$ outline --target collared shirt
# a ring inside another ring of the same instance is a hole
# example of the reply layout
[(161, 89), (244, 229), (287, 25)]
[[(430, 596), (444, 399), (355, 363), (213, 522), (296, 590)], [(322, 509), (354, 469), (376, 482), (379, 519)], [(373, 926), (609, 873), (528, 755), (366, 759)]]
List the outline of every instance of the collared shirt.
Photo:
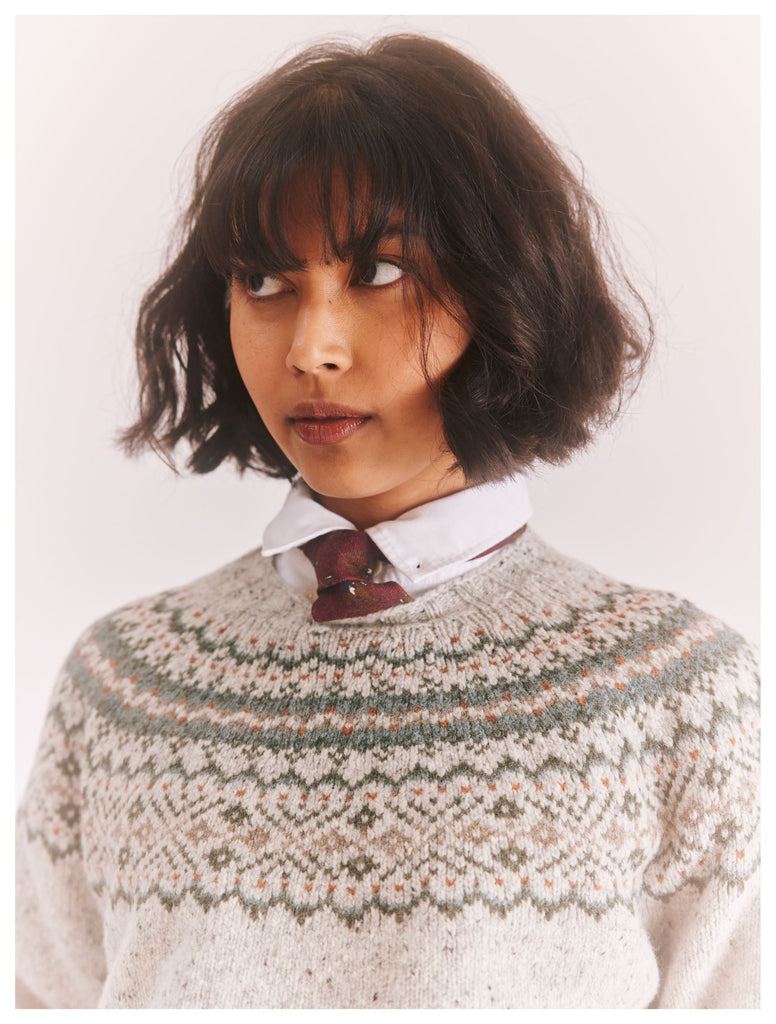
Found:
[[(397, 581), (410, 596), (414, 596), (483, 564), (497, 553), (488, 551), (526, 524), (532, 512), (525, 479), (520, 473), (504, 479), (472, 487), (418, 506), (392, 520), (380, 523), (366, 530), (388, 560), (375, 574), (375, 582)], [(300, 545), (332, 530), (356, 528), (351, 522), (321, 505), (300, 477), (293, 484), (279, 513), (267, 526), (263, 536), (262, 553), (272, 558), (276, 570), (290, 586), (315, 598), (317, 582), (312, 564), (300, 549)]]

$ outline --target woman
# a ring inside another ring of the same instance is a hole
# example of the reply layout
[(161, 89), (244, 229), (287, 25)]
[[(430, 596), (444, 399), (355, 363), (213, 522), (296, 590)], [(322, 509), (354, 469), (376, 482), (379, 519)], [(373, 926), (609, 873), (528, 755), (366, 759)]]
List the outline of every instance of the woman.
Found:
[(141, 395), (139, 417), (123, 438), (130, 451), (149, 445), (167, 455), (185, 438), (193, 471), (208, 472), (225, 460), (294, 482), (260, 549), (196, 582), (123, 607), (82, 634), (60, 676), (19, 821), (19, 962), (22, 981), (47, 1005), (128, 1007), (369, 1006), (749, 1006), (757, 1004), (757, 678), (754, 654), (740, 635), (675, 595), (621, 584), (549, 548), (531, 530), (522, 469), (567, 458), (633, 387), (650, 348), (651, 328), (613, 292), (599, 237), (597, 208), (554, 149), (499, 82), (459, 52), (428, 38), (397, 35), (364, 48), (318, 47), (301, 54), (239, 96), (213, 123), (202, 146), (180, 251), (141, 305), (137, 334)]

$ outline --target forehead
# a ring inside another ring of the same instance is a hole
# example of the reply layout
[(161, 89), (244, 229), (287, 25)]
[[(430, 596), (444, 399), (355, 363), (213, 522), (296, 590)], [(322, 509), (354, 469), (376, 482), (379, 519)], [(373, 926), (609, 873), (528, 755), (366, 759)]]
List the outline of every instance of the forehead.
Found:
[(375, 203), (367, 179), (349, 183), (341, 173), (334, 174), (329, 182), (323, 184), (308, 170), (296, 176), (283, 192), (278, 210), (281, 230), (291, 248), (297, 253), (313, 248), (334, 255), (351, 254), (351, 250), (389, 239), (402, 240), (404, 220), (402, 203)]

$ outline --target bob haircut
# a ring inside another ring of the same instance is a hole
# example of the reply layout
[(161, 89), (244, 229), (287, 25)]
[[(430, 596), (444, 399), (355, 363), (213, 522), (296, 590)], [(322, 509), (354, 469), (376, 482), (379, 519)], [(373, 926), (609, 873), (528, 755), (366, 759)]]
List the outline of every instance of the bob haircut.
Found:
[[(613, 419), (640, 378), (653, 340), (652, 317), (613, 256), (598, 206), (541, 130), (532, 122), (506, 86), (478, 64), (440, 41), (401, 33), (361, 46), (336, 42), (311, 46), (238, 95), (207, 128), (196, 161), (192, 199), (181, 221), (178, 254), (142, 299), (135, 335), (140, 391), (138, 420), (120, 435), (120, 444), (131, 454), (151, 446), (172, 466), (172, 449), (183, 439), (192, 446), (187, 466), (197, 474), (211, 471), (227, 458), (271, 476), (291, 479), (297, 472), (271, 437), (242, 382), (232, 353), (229, 330), (230, 287), (234, 275), (280, 273), (300, 266), (286, 239), (282, 212), (296, 181), (311, 182), (327, 250), (356, 264), (366, 260), (399, 211), (402, 253), (420, 310), (419, 343), (425, 358), (430, 297), (465, 315), (472, 337), (461, 359), (434, 388), (449, 449), (470, 484), (497, 479), (540, 460), (558, 464), (591, 439), (593, 426)], [(436, 264), (435, 284), (417, 256), (420, 238)]]

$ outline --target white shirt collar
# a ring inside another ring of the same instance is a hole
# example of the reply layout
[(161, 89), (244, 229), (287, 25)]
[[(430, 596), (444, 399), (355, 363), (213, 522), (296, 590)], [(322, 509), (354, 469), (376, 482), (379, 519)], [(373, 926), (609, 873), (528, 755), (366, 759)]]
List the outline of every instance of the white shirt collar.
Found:
[[(505, 479), (468, 488), (409, 510), (395, 519), (378, 524), (366, 530), (393, 566), (416, 584), (445, 566), (475, 558), (522, 527), (532, 514), (525, 478), (519, 473)], [(313, 538), (337, 529), (356, 529), (352, 523), (318, 503), (303, 480), (296, 478), (279, 513), (267, 526), (263, 538), (262, 551), (265, 556), (274, 556), (298, 547)]]

